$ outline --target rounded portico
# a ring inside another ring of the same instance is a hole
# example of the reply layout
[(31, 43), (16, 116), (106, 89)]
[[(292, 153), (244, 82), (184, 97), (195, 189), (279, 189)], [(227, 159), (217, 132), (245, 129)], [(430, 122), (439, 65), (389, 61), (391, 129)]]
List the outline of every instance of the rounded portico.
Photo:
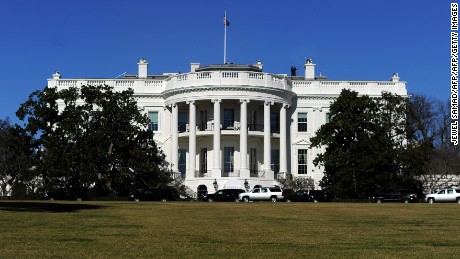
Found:
[(192, 73), (175, 75), (167, 82), (163, 93), (165, 104), (171, 111), (171, 168), (174, 173), (183, 177), (186, 185), (193, 189), (201, 185), (206, 185), (209, 189), (222, 188), (230, 179), (232, 183), (240, 182), (242, 188), (259, 184), (275, 184), (274, 180), (280, 175), (284, 175), (287, 170), (287, 130), (286, 112), (294, 95), (286, 77), (265, 73), (258, 66), (246, 65), (222, 64), (224, 65), (211, 65), (198, 68)]

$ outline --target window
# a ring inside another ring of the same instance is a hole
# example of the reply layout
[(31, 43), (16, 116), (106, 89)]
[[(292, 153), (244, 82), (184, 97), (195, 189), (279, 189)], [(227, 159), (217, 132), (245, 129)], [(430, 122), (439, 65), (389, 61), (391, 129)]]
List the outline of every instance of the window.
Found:
[(180, 132), (184, 132), (186, 131), (187, 117), (187, 112), (182, 111), (178, 113), (178, 131)]
[(307, 132), (307, 113), (298, 113), (298, 131), (301, 132)]
[(207, 148), (201, 148), (200, 157), (200, 164), (201, 164), (200, 168), (200, 172), (203, 174), (207, 172)]
[(224, 109), (224, 123), (223, 128), (226, 129), (233, 129), (234, 127), (234, 109)]
[(186, 172), (186, 149), (179, 149), (178, 152), (178, 170), (183, 174), (187, 173)]
[(280, 126), (280, 122), (279, 113), (275, 112), (271, 112), (270, 115), (270, 121), (271, 133), (279, 133)]
[(329, 113), (326, 113), (326, 123), (329, 123), (331, 121), (332, 117), (333, 116)]
[(234, 170), (234, 147), (224, 147), (224, 170), (225, 176), (228, 176), (228, 174), (233, 172)]
[(280, 187), (269, 187), (269, 190), (272, 192), (282, 192), (282, 191)]
[(453, 189), (448, 189), (447, 192), (447, 194), (453, 194), (453, 192), (454, 194)]
[(298, 152), (298, 174), (307, 174), (307, 149), (299, 149)]
[(279, 173), (279, 150), (271, 150), (271, 167), (272, 171), (276, 174)]
[(158, 131), (158, 112), (150, 112), (148, 113), (149, 121), (150, 121), (148, 127), (149, 130), (152, 131)]

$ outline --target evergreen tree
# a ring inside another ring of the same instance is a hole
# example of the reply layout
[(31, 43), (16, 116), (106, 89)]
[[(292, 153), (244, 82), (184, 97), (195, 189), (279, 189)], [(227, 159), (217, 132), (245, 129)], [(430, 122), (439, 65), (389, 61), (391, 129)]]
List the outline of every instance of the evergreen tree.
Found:
[(318, 130), (315, 137), (311, 138), (311, 148), (325, 146), (325, 152), (318, 155), (314, 161), (315, 166), (322, 165), (324, 169), (324, 176), (320, 184), (325, 189), (339, 197), (366, 197), (373, 193), (397, 187), (412, 187), (416, 185), (412, 173), (413, 162), (407, 158), (409, 153), (405, 138), (405, 122), (406, 102), (404, 98), (384, 92), (380, 98), (371, 98), (367, 95), (359, 96), (357, 92), (347, 90), (343, 90), (337, 100), (331, 104), (330, 109), (331, 120)]
[(165, 170), (163, 153), (157, 148), (153, 138), (153, 133), (147, 130), (148, 120), (147, 116), (141, 113), (134, 98), (132, 89), (116, 92), (110, 86), (83, 86), (79, 88), (70, 88), (58, 91), (54, 88), (46, 88), (42, 91), (33, 92), (28, 101), (22, 104), (17, 114), (20, 120), (26, 121), (24, 128), (30, 136), (34, 136), (34, 145), (37, 151), (34, 160), (36, 171), (44, 181), (44, 186), (47, 191), (64, 190), (73, 196), (81, 197), (90, 189), (98, 190), (99, 195), (126, 195), (133, 189), (143, 189), (166, 184), (169, 180), (169, 174)]

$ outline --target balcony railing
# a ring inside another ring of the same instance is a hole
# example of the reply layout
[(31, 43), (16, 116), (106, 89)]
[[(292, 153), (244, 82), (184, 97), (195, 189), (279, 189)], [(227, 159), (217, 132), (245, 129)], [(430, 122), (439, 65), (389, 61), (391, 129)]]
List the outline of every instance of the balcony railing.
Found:
[(237, 172), (223, 172), (221, 173), (221, 177), (239, 177), (240, 175), (239, 171), (235, 171)]
[[(204, 122), (196, 125), (196, 130), (199, 131), (213, 131), (214, 129), (214, 123), (211, 121), (207, 121), (209, 122)], [(233, 130), (237, 131), (241, 130), (241, 123), (236, 121), (230, 124), (222, 125), (222, 130)], [(264, 130), (264, 125), (260, 124), (247, 124), (248, 131), (252, 131), (263, 132)], [(190, 125), (188, 124), (183, 124), (178, 126), (178, 131), (179, 133), (188, 132), (190, 131)], [(272, 125), (270, 128), (270, 132), (273, 133), (280, 133), (280, 129), (278, 124), (276, 125)]]
[(258, 131), (263, 132), (264, 130), (264, 125), (260, 124), (248, 124), (248, 130), (251, 131)]
[(195, 172), (195, 178), (211, 177), (212, 176), (211, 171), (212, 170), (198, 170), (196, 171)]
[(204, 72), (200, 72), (176, 75), (173, 76), (166, 81), (165, 90), (172, 90), (186, 87), (203, 86), (210, 86), (208, 85), (218, 86), (222, 85), (225, 86), (234, 85), (239, 86), (244, 85), (291, 90), (291, 87), (284, 76), (271, 74), (243, 71), (206, 71)]
[(181, 133), (186, 132), (188, 128), (188, 124), (181, 124), (183, 125), (178, 125), (178, 132)]
[(197, 125), (199, 131), (210, 131), (214, 130), (213, 124), (214, 123), (210, 121), (208, 122), (203, 122)]

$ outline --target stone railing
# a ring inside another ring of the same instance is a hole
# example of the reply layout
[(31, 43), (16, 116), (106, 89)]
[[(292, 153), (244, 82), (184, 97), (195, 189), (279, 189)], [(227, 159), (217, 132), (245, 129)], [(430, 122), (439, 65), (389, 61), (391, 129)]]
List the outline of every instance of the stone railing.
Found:
[(212, 170), (196, 170), (195, 173), (195, 178), (201, 178), (210, 177), (212, 176), (211, 171)]
[(271, 74), (245, 71), (208, 71), (202, 72), (175, 75), (169, 78), (166, 83), (165, 90), (172, 90), (186, 87), (207, 86), (245, 86), (264, 87), (282, 89), (291, 90), (291, 87), (284, 76), (279, 76)]
[(380, 95), (382, 91), (386, 91), (394, 93), (401, 95), (407, 95), (406, 87), (404, 82), (396, 82), (374, 81), (325, 81), (293, 80), (292, 83), (292, 87), (294, 92), (302, 94), (339, 94), (342, 89), (349, 89), (357, 92), (361, 94), (374, 95)]
[(117, 90), (123, 90), (129, 88), (134, 89), (136, 93), (160, 93), (166, 90), (181, 89), (179, 88), (202, 86), (245, 86), (264, 87), (291, 90), (291, 87), (284, 76), (256, 72), (242, 71), (208, 71), (202, 72), (172, 75), (166, 79), (162, 80), (145, 78), (145, 79), (134, 78), (108, 79), (48, 79), (48, 87), (57, 87), (61, 89), (72, 87), (79, 87), (83, 85), (108, 85), (113, 87)]
[(71, 87), (79, 87), (85, 85), (99, 86), (100, 85), (107, 85), (113, 87), (117, 91), (127, 90), (125, 89), (131, 88), (135, 90), (136, 94), (149, 93), (159, 93), (163, 92), (165, 87), (166, 81), (162, 80), (150, 79), (59, 79), (55, 80), (51, 79), (47, 82), (49, 87), (56, 87), (59, 89), (65, 89)]
[(239, 177), (240, 175), (239, 169), (238, 171), (234, 172), (226, 172), (222, 171), (221, 173), (221, 177)]

